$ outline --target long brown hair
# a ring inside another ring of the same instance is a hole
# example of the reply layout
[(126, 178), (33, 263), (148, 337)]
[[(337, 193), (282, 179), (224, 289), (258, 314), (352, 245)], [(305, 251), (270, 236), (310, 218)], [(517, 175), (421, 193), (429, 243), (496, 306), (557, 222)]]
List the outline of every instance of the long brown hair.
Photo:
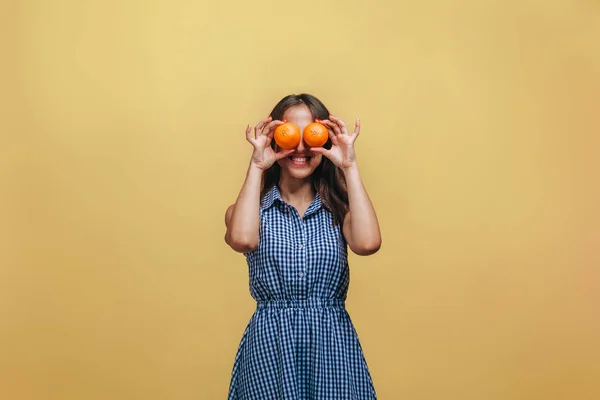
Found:
[[(344, 175), (340, 168), (336, 167), (327, 157), (323, 156), (320, 164), (315, 170), (312, 175), (313, 180), (312, 182), (315, 192), (319, 193), (324, 207), (331, 212), (334, 218), (334, 223), (342, 225), (348, 209), (348, 195), (346, 183)], [(314, 96), (309, 94), (304, 93), (288, 95), (279, 101), (270, 114), (273, 120), (281, 120), (286, 110), (292, 106), (301, 105), (306, 105), (310, 110), (314, 118), (324, 120), (329, 118), (330, 113), (324, 104)], [(281, 168), (278, 163), (274, 163), (271, 167), (264, 172), (262, 184), (261, 197), (265, 195), (273, 186), (279, 183)], [(331, 148), (332, 144), (330, 138), (323, 147), (327, 149)], [(271, 146), (275, 149), (275, 143), (273, 140)]]

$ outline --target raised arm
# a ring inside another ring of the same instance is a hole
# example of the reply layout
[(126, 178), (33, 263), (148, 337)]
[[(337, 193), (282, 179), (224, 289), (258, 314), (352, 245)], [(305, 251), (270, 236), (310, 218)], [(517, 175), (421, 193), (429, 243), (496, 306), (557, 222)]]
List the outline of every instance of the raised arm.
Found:
[(349, 201), (349, 210), (344, 220), (343, 229), (344, 236), (351, 250), (358, 255), (369, 255), (378, 251), (382, 241), (378, 220), (372, 203), (361, 179), (355, 157), (354, 144), (360, 132), (360, 120), (356, 121), (355, 131), (351, 134), (348, 133), (345, 123), (340, 119), (332, 116), (327, 120), (318, 120), (329, 127), (332, 146), (330, 150), (320, 147), (311, 149), (314, 153), (322, 154), (329, 158), (332, 162), (344, 172), (347, 185)]
[(258, 246), (259, 236), (259, 212), (261, 183), (263, 172), (279, 159), (289, 156), (294, 150), (276, 152), (270, 147), (275, 128), (283, 123), (282, 121), (273, 121), (270, 117), (259, 122), (254, 129), (254, 135), (250, 124), (246, 129), (246, 138), (253, 146), (253, 152), (244, 183), (235, 203), (228, 207), (225, 216), (226, 231), (225, 236), (226, 243), (234, 250), (241, 253), (252, 251)]

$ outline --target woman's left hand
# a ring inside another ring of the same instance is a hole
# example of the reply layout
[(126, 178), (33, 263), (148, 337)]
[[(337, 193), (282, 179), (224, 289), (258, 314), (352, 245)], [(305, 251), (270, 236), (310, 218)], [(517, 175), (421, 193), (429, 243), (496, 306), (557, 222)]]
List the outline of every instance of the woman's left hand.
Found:
[(328, 128), (332, 145), (330, 149), (326, 149), (323, 147), (315, 147), (310, 150), (316, 154), (320, 154), (325, 156), (333, 162), (333, 164), (343, 170), (353, 167), (356, 163), (356, 157), (354, 148), (354, 144), (360, 132), (360, 122), (357, 118), (354, 132), (350, 135), (345, 124), (341, 119), (330, 115), (329, 120), (315, 120)]

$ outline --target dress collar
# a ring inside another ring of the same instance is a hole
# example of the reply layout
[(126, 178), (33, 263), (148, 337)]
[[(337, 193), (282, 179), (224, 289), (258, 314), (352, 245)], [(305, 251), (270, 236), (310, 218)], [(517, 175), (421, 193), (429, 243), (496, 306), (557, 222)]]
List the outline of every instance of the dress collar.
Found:
[[(276, 202), (283, 204), (288, 204), (282, 199), (280, 191), (277, 185), (274, 185), (265, 195), (262, 200), (261, 205), (263, 209), (268, 209)], [(305, 213), (305, 217), (319, 210), (322, 206), (322, 202), (320, 194), (317, 192)]]

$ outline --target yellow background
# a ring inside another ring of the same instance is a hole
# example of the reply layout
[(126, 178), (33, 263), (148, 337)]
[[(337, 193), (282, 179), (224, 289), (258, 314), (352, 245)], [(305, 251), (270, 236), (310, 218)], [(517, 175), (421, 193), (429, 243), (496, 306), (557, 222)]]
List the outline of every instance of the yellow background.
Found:
[(238, 342), (254, 308), (244, 258), (225, 246), (223, 215), (242, 184), (251, 149), (244, 139), (244, 126), (267, 116), (273, 105), (287, 93), (309, 92), (321, 98), (333, 113), (350, 122), (361, 117), (363, 129), (356, 147), (362, 174), (382, 222), (383, 247), (375, 257), (351, 257), (352, 280), (348, 302), (380, 399), (441, 400), (588, 400), (600, 398), (600, 222), (599, 213), (600, 3), (590, 0), (322, 1), (143, 1), (9, 0), (0, 6), (1, 83), (0, 132), (0, 398), (8, 400), (225, 399)]

